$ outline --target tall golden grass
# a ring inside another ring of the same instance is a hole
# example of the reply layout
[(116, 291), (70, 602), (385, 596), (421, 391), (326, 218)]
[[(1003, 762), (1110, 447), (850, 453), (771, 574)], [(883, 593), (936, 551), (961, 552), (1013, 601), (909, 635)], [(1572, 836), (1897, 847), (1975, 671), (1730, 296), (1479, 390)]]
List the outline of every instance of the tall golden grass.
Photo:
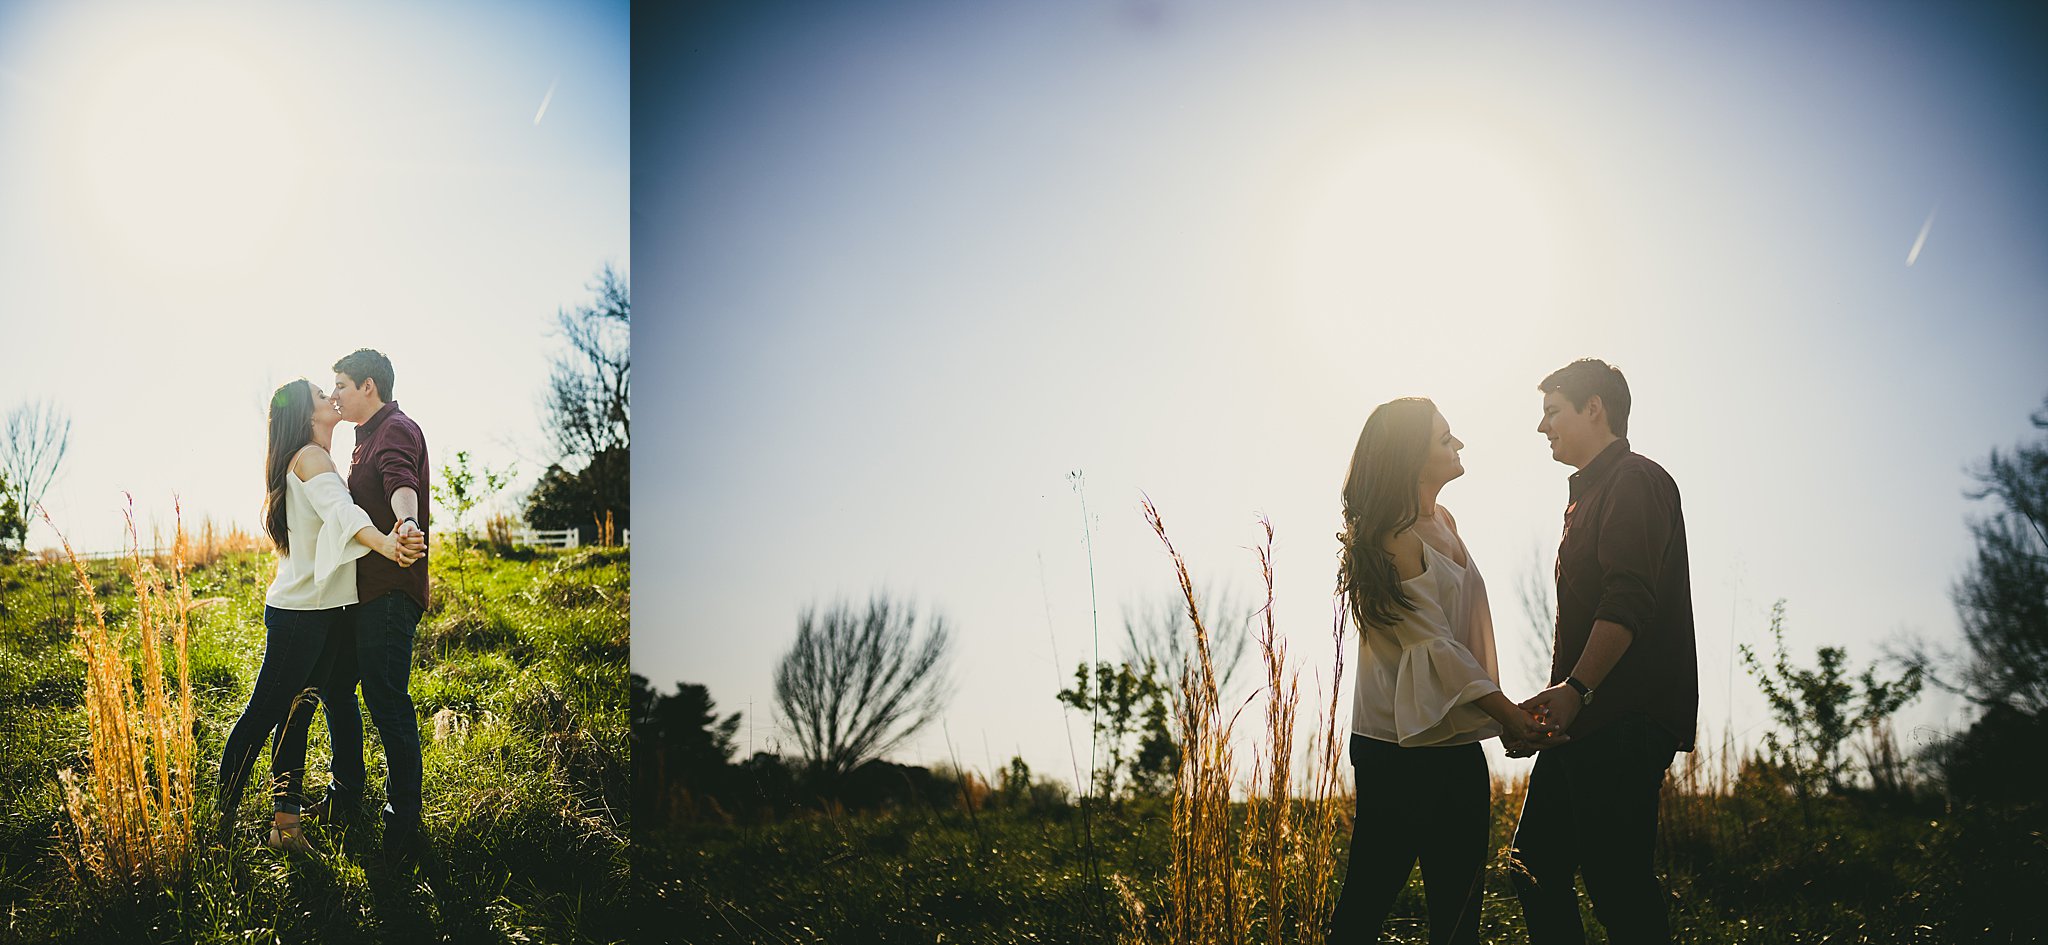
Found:
[[(1241, 822), (1231, 817), (1233, 736), (1238, 711), (1221, 704), (1208, 633), (1186, 562), (1172, 544), (1157, 508), (1146, 498), (1143, 512), (1174, 565), (1195, 637), (1194, 653), (1180, 674), (1181, 703), (1176, 715), (1182, 760), (1174, 785), (1168, 911), (1159, 927), (1148, 929), (1140, 917), (1132, 940), (1146, 941), (1148, 932), (1176, 945), (1289, 941), (1323, 945), (1333, 897), (1338, 839), (1351, 828), (1352, 800), (1342, 766), (1346, 729), (1337, 725), (1348, 611), (1343, 594), (1334, 595), (1331, 638), (1335, 655), (1327, 701), (1312, 729), (1301, 793), (1296, 795), (1292, 755), (1301, 696), (1297, 669), (1291, 668), (1273, 608), (1272, 526), (1262, 519), (1264, 542), (1257, 550), (1267, 594), (1257, 638), (1265, 665), (1265, 742), (1258, 746)], [(1743, 840), (1740, 819), (1728, 816), (1745, 779), (1768, 767), (1738, 744), (1732, 729), (1677, 756), (1660, 793), (1659, 861), (1667, 867), (1674, 849), (1733, 849)], [(1879, 726), (1858, 746), (1875, 790), (1905, 791), (1909, 776), (1890, 727)], [(1492, 776), (1496, 833), (1511, 839), (1530, 780), (1527, 771)], [(1507, 873), (1520, 869), (1508, 844), (1495, 852), (1494, 868)], [(1124, 910), (1141, 917), (1143, 908)]]
[(1336, 724), (1345, 612), (1340, 595), (1334, 634), (1337, 653), (1327, 714), (1319, 720), (1310, 750), (1305, 796), (1295, 796), (1292, 760), (1300, 694), (1298, 670), (1289, 668), (1284, 640), (1278, 636), (1273, 608), (1272, 527), (1264, 520), (1265, 541), (1258, 551), (1267, 594), (1259, 640), (1266, 671), (1265, 741), (1248, 788), (1244, 830), (1232, 820), (1233, 763), (1232, 734), (1240, 708), (1227, 714), (1220, 701), (1208, 634), (1185, 560), (1172, 544), (1157, 508), (1146, 498), (1144, 515), (1172, 559), (1195, 637), (1194, 658), (1181, 670), (1178, 721), (1181, 756), (1172, 805), (1172, 849), (1165, 934), (1176, 945), (1250, 941), (1255, 915), (1263, 918), (1264, 939), (1322, 945), (1335, 867), (1335, 843), (1345, 808), (1338, 763), (1342, 749)]
[[(267, 535), (245, 531), (238, 523), (216, 524), (210, 516), (201, 522), (196, 532), (185, 532), (179, 527), (183, 548), (183, 566), (188, 569), (210, 567), (225, 557), (248, 552), (267, 553), (274, 549)], [(159, 528), (152, 526), (152, 542), (148, 548), (138, 548), (134, 539), (136, 528), (130, 519), (130, 546), (116, 556), (131, 559), (139, 555), (159, 569), (167, 570), (174, 567), (175, 543), (166, 543)], [(95, 553), (78, 554), (65, 542), (60, 549), (43, 548), (37, 552), (42, 562), (51, 563), (114, 556)]]
[[(1257, 550), (1266, 593), (1258, 641), (1267, 671), (1266, 748), (1254, 750), (1265, 764), (1255, 764), (1248, 800), (1247, 820), (1255, 826), (1253, 861), (1263, 875), (1262, 891), (1267, 906), (1265, 913), (1268, 943), (1278, 945), (1285, 938), (1286, 893), (1290, 862), (1288, 844), (1301, 842), (1298, 833), (1290, 829), (1289, 781), (1299, 689), (1298, 669), (1292, 674), (1286, 673), (1285, 640), (1276, 636), (1271, 551), (1273, 531), (1269, 520), (1261, 520), (1265, 538)], [(1265, 796), (1261, 796), (1260, 777), (1266, 777)]]
[[(105, 610), (84, 565), (59, 533), (91, 615), (76, 622), (77, 650), (86, 667), (85, 705), (89, 732), (89, 768), (81, 775), (68, 768), (58, 772), (72, 836), (60, 838), (60, 847), (75, 878), (170, 883), (185, 875), (193, 855), (195, 766), (194, 707), (187, 647), (193, 602), (186, 577), (188, 545), (180, 514), (170, 549), (168, 582), (156, 563), (143, 554), (131, 508), (127, 513), (130, 577), (137, 608), (133, 632), (109, 631)], [(163, 657), (167, 642), (176, 665), (176, 694), (169, 691)], [(140, 692), (133, 681), (137, 660), (140, 664)]]
[(1332, 913), (1337, 838), (1350, 832), (1354, 815), (1354, 799), (1350, 783), (1344, 776), (1343, 762), (1349, 728), (1339, 725), (1339, 701), (1344, 669), (1344, 643), (1349, 616), (1347, 597), (1340, 591), (1334, 595), (1332, 629), (1333, 662), (1329, 682), (1329, 699), (1315, 728), (1315, 739), (1309, 756), (1311, 764), (1302, 843), (1304, 854), (1302, 913), (1307, 918), (1300, 939), (1309, 945), (1321, 945), (1325, 938), (1327, 917)]
[(187, 536), (179, 524), (174, 542), (167, 546), (159, 537), (155, 542), (157, 554), (153, 562), (160, 568), (177, 566), (176, 554), (182, 553), (182, 567), (187, 569), (209, 567), (226, 557), (246, 553), (270, 553), (274, 547), (268, 536), (243, 530), (237, 522), (219, 525), (209, 516), (202, 520), (196, 536)]

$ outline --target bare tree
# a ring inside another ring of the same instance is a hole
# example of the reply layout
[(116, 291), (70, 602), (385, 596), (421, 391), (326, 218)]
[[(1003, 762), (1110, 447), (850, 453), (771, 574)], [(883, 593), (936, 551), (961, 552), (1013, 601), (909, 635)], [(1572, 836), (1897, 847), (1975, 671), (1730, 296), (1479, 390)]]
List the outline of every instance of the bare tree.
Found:
[(1523, 573), (1519, 588), (1520, 604), (1529, 629), (1521, 637), (1530, 668), (1532, 691), (1546, 688), (1550, 683), (1549, 676), (1552, 659), (1556, 613), (1554, 598), (1555, 576), (1554, 564), (1546, 565), (1547, 560), (1539, 545), (1532, 546), (1529, 569)]
[[(1125, 643), (1124, 661), (1136, 670), (1142, 671), (1149, 665), (1166, 675), (1162, 681), (1170, 695), (1178, 699), (1177, 679), (1193, 646), (1193, 628), (1188, 618), (1186, 601), (1177, 587), (1171, 594), (1153, 598), (1124, 610)], [(1229, 589), (1211, 587), (1196, 594), (1212, 636), (1211, 653), (1220, 691), (1228, 694), (1233, 676), (1248, 648), (1250, 627), (1260, 611), (1236, 597)]]
[[(1969, 471), (1977, 486), (1966, 493), (1972, 500), (1995, 499), (2002, 507), (1970, 523), (1977, 556), (1954, 586), (1953, 596), (1968, 653), (1958, 684), (1948, 686), (1982, 707), (2006, 706), (2038, 719), (2048, 719), (2048, 435), (2007, 452), (1994, 448), (1986, 460)], [(2030, 419), (2035, 429), (2048, 430), (2048, 397)]]
[(558, 325), (570, 348), (553, 361), (547, 405), (554, 442), (564, 457), (593, 458), (606, 450), (628, 448), (630, 428), (630, 304), (628, 283), (606, 263), (593, 287), (597, 298), (582, 307), (558, 311)]
[(30, 522), (36, 518), (35, 509), (52, 483), (67, 453), (71, 422), (67, 413), (55, 403), (44, 401), (25, 402), (11, 409), (0, 426), (0, 479), (7, 483), (20, 515)]
[(951, 635), (943, 618), (935, 615), (925, 622), (923, 640), (917, 639), (918, 616), (914, 609), (876, 593), (861, 613), (844, 600), (824, 608), (808, 607), (800, 614), (797, 639), (782, 659), (776, 674), (775, 695), (778, 711), (812, 769), (832, 779), (846, 774), (893, 749), (940, 715), (952, 693), (944, 671)]
[(595, 297), (582, 307), (558, 310), (558, 326), (569, 347), (553, 359), (546, 405), (551, 437), (559, 454), (526, 498), (522, 513), (531, 527), (593, 529), (601, 541), (610, 542), (613, 528), (630, 528), (630, 301), (627, 281), (607, 263), (591, 287)]

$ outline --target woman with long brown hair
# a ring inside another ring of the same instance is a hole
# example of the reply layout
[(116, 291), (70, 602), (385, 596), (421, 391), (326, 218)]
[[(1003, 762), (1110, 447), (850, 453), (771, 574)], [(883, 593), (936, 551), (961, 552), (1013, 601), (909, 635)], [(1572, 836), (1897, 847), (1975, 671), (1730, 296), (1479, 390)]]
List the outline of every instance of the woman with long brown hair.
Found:
[(229, 735), (223, 753), (217, 799), (223, 841), (230, 835), (234, 814), (265, 738), (272, 735), (273, 821), (266, 844), (277, 849), (310, 850), (299, 821), (307, 732), (318, 691), (330, 660), (328, 643), (347, 607), (356, 603), (355, 559), (372, 550), (406, 567), (422, 555), (425, 543), (416, 531), (380, 533), (351, 498), (330, 457), (334, 429), (340, 419), (325, 394), (303, 378), (285, 383), (274, 392), (269, 405), (263, 526), (280, 553), (277, 573), (265, 596), (265, 655), (248, 704)]
[(1360, 434), (1344, 488), (1339, 580), (1359, 633), (1350, 751), (1357, 783), (1356, 815), (1344, 889), (1331, 918), (1330, 943), (1371, 942), (1418, 860), (1422, 868), (1431, 943), (1476, 943), (1489, 824), (1490, 778), (1480, 742), (1493, 737), (1555, 745), (1564, 738), (1503, 695), (1500, 686), (1490, 612), (1483, 580), (1448, 511), (1436, 501), (1443, 486), (1463, 473), (1459, 442), (1431, 400), (1411, 396), (1375, 408)]

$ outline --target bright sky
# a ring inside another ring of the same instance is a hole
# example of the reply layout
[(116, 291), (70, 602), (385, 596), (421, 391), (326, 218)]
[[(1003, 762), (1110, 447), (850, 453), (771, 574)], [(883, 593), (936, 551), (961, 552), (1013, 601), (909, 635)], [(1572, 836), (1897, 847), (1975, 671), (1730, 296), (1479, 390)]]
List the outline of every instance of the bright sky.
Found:
[[(516, 462), (524, 489), (553, 457), (540, 421), (558, 308), (583, 304), (603, 263), (628, 271), (628, 26), (625, 4), (208, 4), (37, 3), (0, 6), (0, 293), (7, 335), (0, 345), (0, 410), (33, 398), (55, 399), (74, 418), (69, 458), (44, 504), (81, 551), (120, 548), (122, 491), (134, 492), (140, 519), (170, 524), (172, 495), (182, 496), (186, 518), (258, 525), (268, 394), (299, 374), (329, 387), (334, 360), (360, 346), (379, 348), (395, 362), (394, 398), (425, 428), (437, 468), (463, 450), (494, 469)], [(30, 546), (53, 545), (55, 536), (38, 522)]]
[[(1631, 378), (1633, 444), (1676, 476), (1687, 510), (1703, 694), (1703, 740), (1758, 738), (1765, 706), (1736, 663), (1735, 644), (1763, 644), (1772, 600), (1789, 599), (1788, 642), (1804, 665), (1819, 645), (1842, 644), (1859, 667), (1904, 632), (1956, 640), (1949, 588), (1969, 558), (1965, 465), (2022, 437), (2048, 386), (2048, 189), (2041, 29), (1994, 9), (1797, 5), (1133, 4), (739, 4), (690, 22), (643, 18), (635, 42), (678, 50), (637, 74), (636, 240), (644, 256), (640, 324), (641, 418), (634, 669), (662, 685), (704, 683), (755, 749), (794, 745), (774, 724), (772, 674), (806, 604), (885, 588), (945, 613), (958, 632), (952, 710), (898, 758), (996, 767), (1018, 752), (1039, 772), (1070, 776), (1069, 733), (1086, 763), (1087, 727), (1053, 699), (1081, 659), (1118, 656), (1124, 608), (1175, 592), (1171, 567), (1138, 512), (1141, 493), (1153, 497), (1198, 578), (1257, 588), (1256, 515), (1274, 522), (1279, 624), (1310, 671), (1327, 673), (1340, 481), (1371, 407), (1402, 394), (1433, 396), (1464, 443), (1467, 475), (1443, 492), (1490, 583), (1509, 695), (1534, 691), (1516, 585), (1554, 551), (1570, 469), (1550, 461), (1536, 426), (1541, 376), (1580, 355), (1611, 359)], [(1955, 699), (1931, 692), (1901, 717), (1909, 748), (1968, 721)], [(1085, 470), (1085, 517), (1068, 472)]]

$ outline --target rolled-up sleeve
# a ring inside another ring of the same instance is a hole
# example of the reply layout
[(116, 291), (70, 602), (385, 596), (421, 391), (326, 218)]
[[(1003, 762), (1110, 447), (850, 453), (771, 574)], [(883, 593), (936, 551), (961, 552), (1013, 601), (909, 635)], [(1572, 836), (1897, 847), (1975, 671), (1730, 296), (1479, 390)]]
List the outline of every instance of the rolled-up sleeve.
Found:
[(387, 499), (402, 488), (412, 488), (420, 498), (423, 508), (426, 499), (424, 486), (419, 477), (420, 458), (424, 455), (424, 442), (416, 426), (391, 422), (383, 432), (377, 448), (371, 459), (379, 473), (382, 486)]
[(308, 497), (321, 520), (313, 551), (314, 582), (323, 582), (345, 563), (360, 557), (371, 549), (351, 539), (363, 527), (374, 527), (368, 514), (354, 503), (338, 473), (329, 472), (317, 475), (306, 481)]
[(1597, 552), (1602, 578), (1599, 601), (1593, 618), (1626, 626), (1636, 637), (1653, 631), (1660, 572), (1673, 531), (1671, 499), (1647, 471), (1623, 470), (1611, 485), (1598, 531)]

